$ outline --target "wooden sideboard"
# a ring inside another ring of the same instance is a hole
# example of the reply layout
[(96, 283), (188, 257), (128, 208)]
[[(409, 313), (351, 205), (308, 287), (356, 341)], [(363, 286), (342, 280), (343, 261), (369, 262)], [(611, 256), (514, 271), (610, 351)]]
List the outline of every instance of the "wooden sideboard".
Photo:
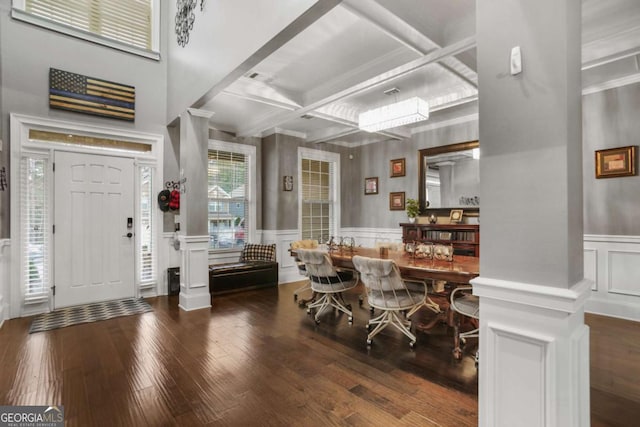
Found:
[(400, 223), (403, 231), (403, 242), (427, 242), (441, 244), (451, 244), (454, 249), (454, 254), (479, 257), (479, 252), (480, 232), (478, 224), (430, 224)]

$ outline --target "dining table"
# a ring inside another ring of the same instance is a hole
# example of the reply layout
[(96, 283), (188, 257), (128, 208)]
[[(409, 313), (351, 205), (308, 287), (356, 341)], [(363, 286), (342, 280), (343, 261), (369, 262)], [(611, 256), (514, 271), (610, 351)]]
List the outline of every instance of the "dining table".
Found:
[(354, 269), (352, 258), (356, 255), (373, 258), (383, 258), (393, 260), (398, 265), (402, 278), (409, 279), (444, 281), (455, 284), (469, 284), (470, 280), (479, 275), (479, 258), (470, 256), (454, 255), (452, 261), (418, 257), (409, 252), (388, 250), (383, 252), (378, 248), (356, 247), (352, 248), (336, 249), (329, 251), (333, 264), (337, 267)]

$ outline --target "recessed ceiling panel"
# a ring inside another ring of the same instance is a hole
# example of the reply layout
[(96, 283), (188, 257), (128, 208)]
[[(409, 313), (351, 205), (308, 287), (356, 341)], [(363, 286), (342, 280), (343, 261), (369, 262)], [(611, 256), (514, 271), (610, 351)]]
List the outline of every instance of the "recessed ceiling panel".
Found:
[(216, 112), (210, 120), (211, 125), (218, 129), (232, 132), (236, 132), (239, 127), (251, 120), (258, 120), (281, 113), (283, 109), (269, 105), (240, 98), (222, 93), (216, 97), (204, 107), (205, 110)]

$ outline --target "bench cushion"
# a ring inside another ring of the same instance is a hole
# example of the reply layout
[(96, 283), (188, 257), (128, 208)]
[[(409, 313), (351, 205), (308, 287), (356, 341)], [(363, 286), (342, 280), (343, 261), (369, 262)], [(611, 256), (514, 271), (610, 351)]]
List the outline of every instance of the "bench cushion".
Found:
[(240, 256), (240, 262), (251, 261), (269, 261), (276, 262), (276, 244), (245, 244)]

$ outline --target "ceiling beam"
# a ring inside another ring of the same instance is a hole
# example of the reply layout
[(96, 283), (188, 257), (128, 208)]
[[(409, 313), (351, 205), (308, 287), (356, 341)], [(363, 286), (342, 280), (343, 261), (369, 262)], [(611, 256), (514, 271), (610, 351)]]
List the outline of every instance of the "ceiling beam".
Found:
[(388, 83), (398, 78), (405, 76), (414, 72), (429, 64), (437, 62), (444, 58), (464, 52), (476, 46), (476, 37), (472, 36), (459, 41), (449, 46), (434, 51), (428, 54), (404, 64), (345, 89), (310, 103), (302, 108), (258, 121), (238, 130), (238, 136), (249, 136), (258, 135), (265, 130), (294, 119), (324, 106), (367, 91)]
[(193, 108), (202, 108), (216, 96), (254, 67), (296, 36), (321, 18), (339, 4), (343, 0), (318, 0), (317, 2), (277, 34), (237, 67), (212, 87), (191, 106)]
[[(361, 18), (373, 24), (388, 35), (421, 55), (425, 55), (432, 51), (441, 47), (430, 38), (421, 32), (396, 15), (392, 11), (381, 5), (374, 0), (344, 0), (342, 6)], [(477, 89), (478, 81), (477, 73), (461, 61), (454, 57), (447, 57), (440, 60), (440, 65)]]

